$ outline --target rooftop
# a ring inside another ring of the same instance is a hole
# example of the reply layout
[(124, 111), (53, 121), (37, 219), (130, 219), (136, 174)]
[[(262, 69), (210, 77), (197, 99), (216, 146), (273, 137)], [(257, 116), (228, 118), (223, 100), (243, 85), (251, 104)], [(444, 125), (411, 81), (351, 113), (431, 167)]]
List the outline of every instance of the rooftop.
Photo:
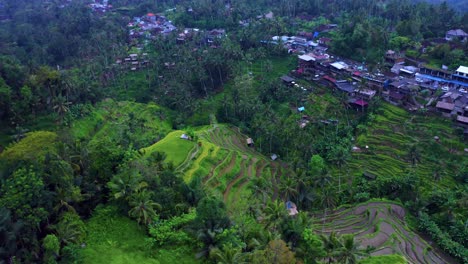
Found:
[(449, 30), (447, 33), (447, 35), (460, 36), (467, 37), (468, 35), (467, 33), (460, 29), (456, 29), (454, 30)]
[(457, 121), (460, 122), (468, 124), (468, 117), (463, 116), (459, 115), (457, 117)]
[(330, 65), (335, 68), (339, 70), (345, 69), (349, 67), (345, 62), (339, 61), (340, 62), (335, 62), (331, 64)]
[(454, 109), (455, 105), (455, 104), (439, 101), (436, 106), (438, 108), (446, 110), (450, 110), (450, 111)]
[(459, 66), (459, 67), (456, 71), (456, 72), (465, 73), (463, 74), (468, 74), (468, 67), (464, 66)]

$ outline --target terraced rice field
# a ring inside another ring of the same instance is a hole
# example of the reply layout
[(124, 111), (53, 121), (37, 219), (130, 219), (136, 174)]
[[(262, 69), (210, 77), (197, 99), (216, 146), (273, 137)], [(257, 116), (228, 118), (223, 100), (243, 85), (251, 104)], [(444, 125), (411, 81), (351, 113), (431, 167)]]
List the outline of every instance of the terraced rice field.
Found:
[[(356, 177), (362, 177), (363, 172), (368, 172), (380, 178), (391, 178), (403, 175), (411, 168), (421, 181), (422, 192), (426, 193), (432, 192), (434, 185), (434, 172), (438, 171), (444, 175), (450, 176), (458, 168), (452, 167), (463, 159), (463, 150), (465, 146), (455, 134), (452, 120), (446, 120), (436, 116), (426, 116), (410, 114), (405, 110), (389, 104), (384, 103), (375, 115), (372, 121), (359, 131), (354, 145), (365, 151), (355, 152), (344, 170), (349, 172), (349, 183)], [(418, 146), (420, 157), (418, 163), (414, 167), (410, 160), (410, 149), (412, 145)], [(437, 183), (439, 187), (450, 189), (455, 183), (452, 177), (443, 177)], [(334, 176), (345, 176), (341, 172), (335, 171)], [(455, 161), (450, 164), (443, 162), (448, 160)], [(435, 135), (439, 137), (439, 141), (434, 140)]]
[(285, 171), (278, 162), (274, 162), (265, 157), (246, 144), (247, 136), (241, 134), (237, 128), (229, 127), (225, 125), (217, 125), (213, 127), (200, 129), (197, 133), (200, 143), (194, 153), (188, 155), (185, 162), (180, 165), (179, 169), (183, 172), (185, 181), (189, 182), (195, 177), (200, 177), (207, 188), (224, 199), (227, 205), (229, 211), (242, 211), (243, 204), (250, 195), (250, 180), (255, 177), (260, 177), (264, 175), (270, 176), (275, 178), (281, 176)]
[(316, 216), (314, 223), (320, 233), (324, 234), (328, 234), (334, 231), (339, 234), (355, 234), (356, 238), (364, 248), (369, 247), (375, 248), (370, 255), (375, 256), (394, 254), (399, 254), (404, 256), (409, 263), (419, 264), (420, 263), (454, 263), (451, 259), (441, 254), (407, 226), (404, 219), (406, 214), (404, 208), (397, 204), (389, 202), (370, 202), (346, 209), (340, 209), (321, 215)]

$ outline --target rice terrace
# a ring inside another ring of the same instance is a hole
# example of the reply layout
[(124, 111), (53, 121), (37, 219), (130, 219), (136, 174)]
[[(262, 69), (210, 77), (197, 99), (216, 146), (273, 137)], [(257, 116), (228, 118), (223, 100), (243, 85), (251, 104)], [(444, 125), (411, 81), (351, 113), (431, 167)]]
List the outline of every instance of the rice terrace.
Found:
[(468, 0), (33, 0), (0, 0), (0, 264), (33, 263), (58, 264), (245, 264), (468, 264)]

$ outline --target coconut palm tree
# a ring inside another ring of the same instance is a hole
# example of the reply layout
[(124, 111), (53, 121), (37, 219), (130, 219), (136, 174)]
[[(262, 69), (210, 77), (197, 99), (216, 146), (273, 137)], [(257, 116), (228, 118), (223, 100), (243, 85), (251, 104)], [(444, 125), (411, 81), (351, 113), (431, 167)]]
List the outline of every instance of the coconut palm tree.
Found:
[(135, 193), (130, 197), (129, 204), (131, 208), (128, 213), (132, 217), (136, 218), (139, 223), (143, 223), (147, 225), (151, 223), (157, 215), (156, 210), (161, 210), (163, 206), (151, 200), (150, 193), (144, 189)]
[(141, 175), (137, 172), (133, 173), (129, 172), (125, 172), (114, 176), (112, 179), (107, 185), (111, 191), (114, 199), (119, 200), (119, 199), (128, 200), (132, 194), (132, 193), (137, 192), (147, 187), (147, 183), (141, 180)]
[(21, 222), (14, 222), (11, 216), (11, 212), (7, 209), (2, 207), (0, 209), (0, 237), (3, 239), (0, 239), (0, 258), (7, 261), (7, 263), (13, 263), (12, 257), (17, 250), (17, 242), (20, 238), (20, 232), (23, 225)]
[(419, 149), (417, 145), (416, 144), (412, 144), (409, 146), (408, 155), (408, 156), (413, 166), (414, 166), (419, 162), (421, 162), (421, 154)]
[(334, 231), (332, 231), (328, 236), (322, 235), (320, 237), (323, 243), (324, 249), (326, 253), (326, 257), (328, 258), (328, 263), (332, 263), (336, 254), (336, 251), (341, 247), (340, 242)]
[(57, 113), (59, 116), (61, 122), (63, 122), (63, 119), (66, 113), (69, 112), (69, 108), (71, 104), (71, 102), (68, 102), (66, 98), (60, 95), (58, 97), (54, 98), (54, 104), (53, 108)]
[(367, 253), (359, 248), (359, 244), (355, 242), (354, 235), (350, 234), (346, 234), (348, 235), (343, 235), (340, 240), (341, 247), (337, 250), (336, 255), (337, 260), (341, 263), (346, 264), (354, 264), (358, 263), (359, 258), (363, 256), (367, 255)]
[(314, 177), (315, 186), (318, 187), (323, 188), (331, 184), (332, 180), (332, 177), (330, 173), (326, 170), (322, 171), (322, 172), (315, 176)]
[(264, 249), (270, 241), (275, 240), (281, 239), (281, 237), (279, 233), (269, 231), (268, 229), (261, 229), (255, 235), (249, 242), (247, 246), (249, 247), (247, 248), (252, 250), (257, 249)]
[(198, 230), (197, 237), (202, 243), (203, 241), (203, 246), (202, 248), (196, 255), (197, 258), (205, 257), (209, 256), (211, 251), (218, 247), (217, 246), (216, 235), (218, 234), (217, 230), (206, 229), (204, 228)]
[(226, 243), (228, 244), (223, 245), (222, 249), (216, 248), (212, 249), (210, 253), (210, 258), (214, 259), (215, 260), (217, 264), (242, 264), (247, 263), (246, 260), (246, 254), (242, 253), (242, 249), (238, 247), (234, 247), (231, 243)]
[(302, 237), (304, 230), (312, 225), (312, 220), (310, 216), (305, 212), (301, 211), (293, 218), (289, 220), (284, 222), (282, 226), (282, 232), (284, 239), (294, 247), (295, 247), (297, 243)]
[(282, 177), (279, 188), (282, 195), (285, 200), (290, 200), (296, 198), (298, 193), (297, 188), (297, 184), (295, 180), (291, 177), (285, 177), (287, 178)]
[(264, 210), (266, 225), (267, 223), (267, 227), (271, 227), (275, 230), (276, 230), (279, 224), (283, 219), (286, 215), (287, 212), (285, 204), (281, 201), (280, 200), (276, 200), (269, 203)]
[(325, 188), (327, 189), (323, 189), (320, 195), (320, 199), (319, 201), (322, 208), (332, 209), (333, 208), (336, 206), (336, 197), (335, 195), (330, 188)]

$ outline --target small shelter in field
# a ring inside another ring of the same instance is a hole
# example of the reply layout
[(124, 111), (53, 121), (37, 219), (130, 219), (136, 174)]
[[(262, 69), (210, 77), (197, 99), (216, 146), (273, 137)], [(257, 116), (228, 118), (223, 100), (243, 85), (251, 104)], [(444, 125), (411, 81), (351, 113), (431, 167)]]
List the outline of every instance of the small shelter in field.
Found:
[(274, 162), (277, 158), (278, 160), (278, 155), (276, 154), (272, 154), (271, 157), (271, 158)]
[(247, 145), (250, 147), (253, 147), (254, 143), (253, 139), (251, 138), (247, 138), (246, 143), (247, 141)]
[(289, 215), (292, 216), (297, 215), (298, 213), (297, 207), (293, 202), (289, 201), (287, 201), (286, 204), (286, 208), (288, 212)]
[(183, 134), (179, 137), (182, 139), (186, 140), (190, 140), (190, 138), (187, 134)]
[(294, 85), (295, 81), (294, 83), (295, 79), (289, 76), (285, 75), (279, 78), (286, 84), (289, 85)]

